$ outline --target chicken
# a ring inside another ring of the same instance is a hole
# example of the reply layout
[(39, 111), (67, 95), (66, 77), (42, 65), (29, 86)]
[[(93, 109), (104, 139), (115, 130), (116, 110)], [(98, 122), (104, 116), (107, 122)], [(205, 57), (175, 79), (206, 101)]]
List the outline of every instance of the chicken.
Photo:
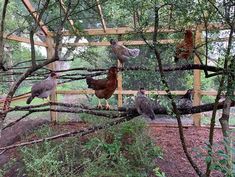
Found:
[(191, 30), (186, 30), (185, 33), (184, 39), (181, 43), (176, 46), (175, 58), (175, 62), (178, 62), (179, 59), (183, 59), (187, 60), (189, 58), (193, 51), (194, 46), (193, 39), (193, 34)]
[(124, 62), (131, 57), (135, 57), (134, 58), (138, 56), (140, 51), (139, 49), (130, 49), (122, 45), (120, 45), (113, 39), (111, 39), (110, 42), (112, 50), (116, 57), (120, 62), (123, 68), (124, 66)]
[(144, 117), (149, 118), (152, 120), (154, 120), (156, 116), (155, 115), (151, 102), (146, 96), (145, 94), (145, 90), (143, 88), (139, 88), (141, 89), (137, 92), (137, 95), (135, 99), (135, 106), (139, 114), (143, 115)]
[(57, 80), (56, 82), (58, 76), (57, 75), (55, 72), (51, 72), (48, 78), (37, 83), (32, 86), (31, 91), (31, 96), (27, 99), (26, 103), (29, 104), (30, 104), (32, 100), (36, 97), (44, 99), (49, 97), (48, 96), (52, 93), (52, 92), (56, 86), (57, 82)]
[(176, 104), (177, 108), (182, 109), (187, 108), (185, 109), (192, 108), (193, 104), (192, 106), (193, 103), (192, 98), (194, 91), (192, 89), (188, 89), (190, 90), (187, 90), (186, 94), (182, 96), (179, 100), (176, 101)]
[[(104, 79), (100, 79), (96, 80), (91, 77), (87, 77), (86, 80), (88, 87), (94, 90), (95, 90), (95, 95), (100, 99), (104, 99), (106, 100), (106, 104), (105, 109), (110, 109), (110, 104), (109, 106), (108, 100), (112, 95), (117, 87), (117, 74), (118, 70), (117, 67), (110, 67), (107, 76), (108, 77)], [(99, 103), (97, 107), (100, 109), (102, 109), (102, 106), (99, 99)]]

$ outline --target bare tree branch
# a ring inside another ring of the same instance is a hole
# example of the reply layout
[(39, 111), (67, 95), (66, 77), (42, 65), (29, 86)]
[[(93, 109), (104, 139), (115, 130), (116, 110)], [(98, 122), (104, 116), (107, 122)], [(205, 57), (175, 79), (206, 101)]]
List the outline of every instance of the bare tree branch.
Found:
[(77, 130), (65, 133), (63, 133), (56, 135), (40, 139), (30, 141), (21, 143), (8, 146), (2, 147), (1, 146), (0, 150), (4, 152), (3, 153), (10, 149), (20, 147), (26, 146), (39, 143), (43, 143), (42, 142), (54, 140), (62, 138), (74, 136), (78, 134), (81, 136), (84, 136), (95, 132), (99, 130), (101, 130), (107, 127), (111, 127), (118, 124), (122, 123), (126, 121), (128, 121), (134, 118), (134, 117), (129, 116), (127, 117), (119, 118), (119, 119), (109, 122), (103, 125), (92, 126), (92, 127), (81, 129), (83, 130)]
[(3, 41), (4, 25), (6, 13), (8, 2), (8, 0), (5, 0), (4, 3), (3, 7), (2, 16), (0, 28), (0, 69), (4, 70), (2, 71), (7, 71), (7, 70), (4, 66), (4, 45)]

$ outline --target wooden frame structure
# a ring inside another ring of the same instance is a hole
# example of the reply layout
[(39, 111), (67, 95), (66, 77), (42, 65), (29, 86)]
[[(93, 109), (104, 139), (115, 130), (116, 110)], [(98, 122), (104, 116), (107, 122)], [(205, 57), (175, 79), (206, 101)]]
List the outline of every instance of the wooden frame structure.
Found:
[[(53, 33), (49, 31), (42, 21), (38, 19), (39, 16), (32, 5), (29, 0), (22, 0), (22, 1), (26, 8), (33, 17), (34, 19), (46, 36), (47, 39), (46, 42), (35, 41), (35, 45), (42, 46), (47, 48), (47, 56), (49, 60), (54, 54), (54, 42), (52, 38)], [(124, 34), (137, 33), (134, 29), (127, 27), (111, 28), (107, 28), (104, 18), (99, 0), (96, 0), (99, 14), (102, 26), (102, 29), (86, 29), (82, 32), (89, 36), (98, 35), (96, 36), (105, 35), (120, 35)], [(201, 70), (194, 70), (194, 88), (195, 92), (193, 106), (200, 105), (202, 95), (216, 95), (216, 92), (209, 92), (201, 90)], [(122, 85), (122, 76), (120, 73), (118, 76), (118, 90), (113, 94), (118, 94), (118, 106), (121, 107), (122, 105), (122, 96), (125, 94), (136, 94), (137, 91), (129, 90), (123, 90)], [(57, 91), (55, 90), (50, 98), (52, 102), (57, 102), (57, 94), (94, 94), (94, 90), (77, 90), (71, 91), (61, 90)], [(93, 46), (110, 46), (109, 42), (92, 42), (88, 43), (70, 43), (62, 44), (63, 47), (70, 46), (86, 46), (84, 45)], [(191, 29), (195, 31), (195, 45), (200, 44), (202, 40), (202, 31), (204, 30), (204, 26), (202, 25), (198, 27), (192, 27)], [(8, 40), (12, 40), (25, 43), (30, 43), (29, 38), (22, 37), (14, 35), (4, 35), (4, 38)], [(220, 29), (226, 29), (227, 27), (223, 25), (219, 24), (209, 24), (208, 27), (209, 30)], [(126, 45), (145, 45), (145, 41), (121, 41)], [(193, 121), (195, 126), (200, 126), (201, 113), (193, 115)], [(170, 29), (159, 29), (158, 31), (161, 33), (172, 33), (177, 31)], [(73, 20), (68, 19), (69, 22), (73, 30), (76, 34), (80, 34), (74, 26)], [(56, 122), (57, 118), (57, 113), (51, 111), (51, 118), (52, 122)], [(172, 43), (176, 42), (173, 40), (165, 39), (158, 41), (163, 44)], [(160, 95), (164, 95), (167, 93), (164, 91), (148, 91), (147, 93), (155, 93)], [(180, 95), (184, 94), (187, 91), (172, 91), (173, 94)], [(64, 4), (63, 0), (60, 0), (60, 3), (65, 14), (67, 10)], [(153, 33), (155, 28), (151, 27), (144, 32), (146, 33)], [(73, 35), (68, 31), (64, 31), (63, 34), (65, 36)], [(194, 58), (194, 63), (197, 64), (200, 62), (196, 55)], [(48, 66), (48, 67), (53, 70), (55, 69), (55, 64), (53, 63)], [(19, 98), (18, 99), (23, 99), (28, 96), (26, 95)], [(55, 106), (52, 107), (55, 109)]]

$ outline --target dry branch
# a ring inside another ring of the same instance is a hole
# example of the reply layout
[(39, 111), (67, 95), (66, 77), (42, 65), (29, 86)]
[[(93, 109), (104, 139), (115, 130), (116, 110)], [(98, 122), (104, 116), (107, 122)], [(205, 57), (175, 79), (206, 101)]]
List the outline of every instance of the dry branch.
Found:
[[(84, 136), (95, 132), (102, 129), (116, 125), (129, 120), (133, 119), (134, 117), (129, 116), (127, 117), (119, 118), (119, 119), (109, 122), (103, 125), (92, 126), (92, 127), (81, 129), (83, 130), (77, 130), (65, 133), (63, 133), (56, 135), (40, 139), (30, 141), (21, 143), (8, 146), (2, 147), (1, 146), (0, 150), (4, 152), (3, 153), (10, 149), (18, 147), (22, 147), (24, 146), (31, 145), (44, 142), (47, 141), (49, 141), (61, 138), (69, 137), (74, 136), (78, 134), (80, 134), (80, 136)], [(1, 151), (0, 155), (2, 153)]]
[(1, 20), (0, 29), (0, 69), (4, 70), (2, 71), (7, 71), (7, 70), (4, 66), (4, 61), (3, 63), (4, 55), (4, 47), (3, 40), (4, 26), (5, 18), (7, 9), (8, 1), (9, 0), (5, 0), (4, 2), (2, 14), (1, 16), (2, 16)]
[[(163, 71), (168, 72), (174, 71), (191, 70), (196, 70), (194, 69), (203, 70), (207, 70), (207, 71), (219, 73), (220, 71), (221, 73), (223, 72), (223, 68), (213, 66), (209, 66), (197, 64), (187, 64), (189, 65), (177, 66), (173, 66), (169, 67), (167, 66), (163, 67)], [(77, 68), (73, 68), (64, 70), (59, 70), (54, 72), (61, 73), (73, 71), (83, 71), (92, 72), (96, 72), (101, 71), (99, 72), (105, 71), (105, 72), (110, 68), (98, 68), (94, 69), (90, 68), (81, 67)], [(146, 67), (140, 67), (136, 66), (138, 67), (119, 68), (121, 72), (122, 71), (136, 71), (134, 70), (141, 71), (152, 71), (154, 70)], [(18, 75), (23, 74), (22, 72), (14, 72), (13, 75)], [(47, 73), (37, 74), (38, 75), (44, 75), (49, 73), (48, 71)], [(155, 69), (156, 72), (159, 72), (159, 69)], [(81, 74), (80, 74), (78, 75), (83, 75)], [(75, 72), (74, 74), (76, 74)], [(4, 75), (6, 75), (5, 73)]]

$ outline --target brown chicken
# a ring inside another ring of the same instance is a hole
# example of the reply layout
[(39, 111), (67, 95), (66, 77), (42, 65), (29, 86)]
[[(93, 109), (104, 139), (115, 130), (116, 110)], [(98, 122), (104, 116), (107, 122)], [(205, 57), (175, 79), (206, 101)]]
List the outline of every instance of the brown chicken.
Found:
[[(96, 80), (91, 77), (87, 77), (86, 80), (88, 87), (89, 88), (93, 88), (91, 89), (95, 90), (95, 95), (100, 99), (104, 99), (106, 100), (106, 104), (105, 109), (110, 109), (110, 104), (109, 106), (108, 100), (112, 95), (117, 87), (117, 74), (118, 70), (117, 67), (111, 67), (108, 72), (107, 76), (108, 77), (104, 79), (100, 79)], [(102, 109), (102, 106), (99, 99), (99, 103), (97, 107), (100, 109)]]
[(176, 46), (175, 58), (175, 62), (178, 62), (179, 59), (183, 59), (187, 60), (189, 58), (193, 51), (194, 46), (193, 39), (193, 34), (191, 30), (186, 30), (185, 33), (184, 39), (181, 43)]

